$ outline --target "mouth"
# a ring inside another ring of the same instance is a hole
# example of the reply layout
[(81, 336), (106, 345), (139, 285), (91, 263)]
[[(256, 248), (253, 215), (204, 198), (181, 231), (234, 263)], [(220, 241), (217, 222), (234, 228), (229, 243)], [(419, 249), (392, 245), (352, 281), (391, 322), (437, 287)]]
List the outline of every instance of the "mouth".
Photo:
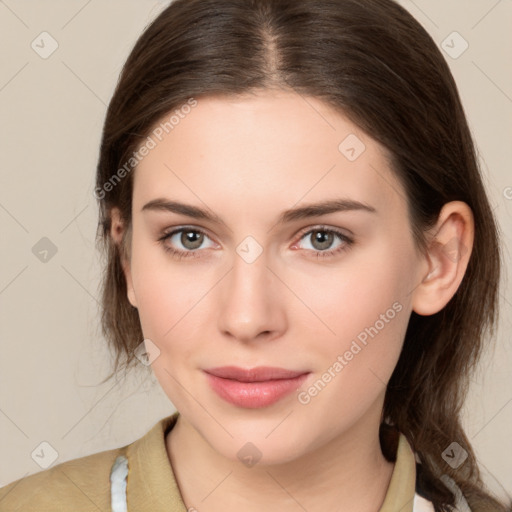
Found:
[(233, 405), (244, 408), (262, 408), (275, 403), (299, 388), (311, 372), (307, 371), (296, 371), (273, 367), (258, 367), (251, 369), (246, 369), (230, 366), (209, 369), (204, 371), (210, 386), (221, 398)]
[(241, 382), (262, 382), (271, 380), (292, 379), (304, 374), (309, 373), (309, 371), (295, 371), (277, 367), (270, 367), (262, 366), (251, 369), (245, 369), (233, 366), (224, 366), (203, 370), (207, 373), (221, 378), (240, 381)]

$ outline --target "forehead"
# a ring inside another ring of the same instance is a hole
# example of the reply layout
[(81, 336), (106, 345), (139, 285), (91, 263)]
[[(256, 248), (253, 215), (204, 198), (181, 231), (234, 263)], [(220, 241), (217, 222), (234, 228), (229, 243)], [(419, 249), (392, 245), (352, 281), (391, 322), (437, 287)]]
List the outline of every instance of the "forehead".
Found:
[[(195, 107), (185, 109), (169, 123), (172, 113), (163, 117), (150, 134), (154, 146), (140, 162), (135, 172), (134, 187), (134, 209), (140, 210), (145, 202), (158, 197), (177, 197), (197, 204), (199, 198), (204, 197), (224, 208), (230, 203), (238, 208), (261, 205), (263, 200), (268, 208), (274, 196), (279, 205), (286, 207), (299, 201), (311, 202), (333, 197), (348, 197), (355, 200), (371, 202), (377, 209), (404, 199), (401, 187), (390, 168), (386, 150), (343, 115), (316, 98), (302, 96), (293, 92), (266, 91), (241, 97), (214, 96), (197, 98)], [(215, 211), (214, 204), (207, 204)]]

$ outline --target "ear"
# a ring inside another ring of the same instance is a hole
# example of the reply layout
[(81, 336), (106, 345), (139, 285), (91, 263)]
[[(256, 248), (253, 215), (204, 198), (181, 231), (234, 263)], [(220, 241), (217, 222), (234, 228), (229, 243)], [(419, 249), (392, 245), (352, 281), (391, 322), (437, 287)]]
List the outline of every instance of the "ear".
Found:
[(120, 248), (121, 262), (127, 286), (127, 296), (129, 301), (133, 307), (137, 307), (136, 297), (134, 292), (131, 271), (131, 260), (127, 255), (125, 250), (123, 250), (123, 243), (130, 244), (132, 240), (123, 240), (128, 234), (125, 225), (121, 218), (120, 211), (117, 207), (113, 207), (111, 211), (111, 229), (110, 233), (114, 242)]
[(471, 208), (465, 203), (461, 201), (452, 201), (444, 205), (440, 212), (437, 223), (427, 234), (429, 241), (423, 269), (424, 276), (420, 284), (413, 292), (412, 308), (418, 315), (431, 315), (440, 311), (450, 300), (456, 292), (465, 274), (472, 250), (474, 237), (474, 220)]

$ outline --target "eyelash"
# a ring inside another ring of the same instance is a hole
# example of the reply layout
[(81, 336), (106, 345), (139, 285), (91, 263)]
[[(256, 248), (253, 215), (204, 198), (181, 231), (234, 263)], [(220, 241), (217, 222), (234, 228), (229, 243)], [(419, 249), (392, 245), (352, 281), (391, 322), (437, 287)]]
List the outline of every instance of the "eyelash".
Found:
[[(309, 235), (316, 231), (331, 234), (337, 235), (343, 244), (334, 249), (322, 251), (316, 251), (316, 258), (326, 258), (334, 256), (339, 253), (346, 251), (354, 244), (354, 240), (338, 230), (324, 226), (317, 226), (300, 234), (299, 241), (303, 239), (307, 235)], [(179, 260), (192, 257), (192, 258), (201, 257), (197, 255), (200, 250), (184, 251), (175, 249), (165, 244), (165, 242), (177, 233), (184, 232), (191, 232), (203, 234), (203, 235), (208, 237), (207, 233), (201, 229), (198, 228), (186, 227), (187, 226), (164, 233), (157, 241), (162, 244), (165, 251)]]

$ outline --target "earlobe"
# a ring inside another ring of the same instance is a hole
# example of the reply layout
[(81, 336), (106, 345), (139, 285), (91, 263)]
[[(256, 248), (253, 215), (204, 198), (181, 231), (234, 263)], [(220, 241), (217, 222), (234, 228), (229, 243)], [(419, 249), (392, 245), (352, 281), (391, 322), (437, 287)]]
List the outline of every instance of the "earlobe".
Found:
[(113, 240), (120, 249), (122, 267), (126, 282), (127, 290), (127, 297), (130, 303), (133, 307), (137, 308), (137, 304), (132, 281), (130, 261), (123, 249), (124, 237), (127, 236), (124, 223), (121, 218), (119, 208), (115, 207), (111, 211), (111, 228), (110, 233)]
[(466, 203), (459, 201), (452, 201), (444, 205), (440, 213), (435, 227), (428, 233), (429, 239), (426, 259), (427, 273), (422, 278), (420, 283), (413, 292), (412, 308), (418, 315), (431, 315), (440, 311), (451, 299), (455, 294), (465, 274), (472, 250), (474, 235), (474, 221), (472, 211)]

